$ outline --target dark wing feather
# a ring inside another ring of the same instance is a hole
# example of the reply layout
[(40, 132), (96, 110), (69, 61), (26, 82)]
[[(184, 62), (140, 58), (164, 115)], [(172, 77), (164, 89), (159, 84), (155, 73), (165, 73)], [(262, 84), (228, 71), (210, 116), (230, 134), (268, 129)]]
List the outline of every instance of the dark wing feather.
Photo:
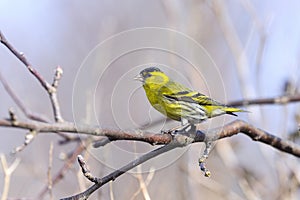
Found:
[(175, 94), (164, 94), (163, 96), (169, 100), (174, 101), (182, 101), (190, 103), (198, 103), (190, 97), (186, 96), (179, 96)]
[[(199, 105), (214, 106), (221, 106), (222, 104), (200, 93), (197, 93), (193, 94), (194, 92), (190, 93), (192, 92), (185, 91), (187, 92), (181, 92), (170, 94), (164, 94), (163, 96), (170, 100), (177, 101), (183, 101), (189, 103), (198, 103)], [(192, 94), (191, 96), (187, 94)]]
[[(195, 91), (193, 91), (186, 87), (171, 80), (162, 88), (162, 93), (164, 98), (171, 101), (181, 101), (189, 103), (196, 103), (200, 105), (207, 106), (226, 106), (212, 99), (205, 95)], [(175, 93), (173, 93), (171, 92), (174, 91), (179, 91)]]

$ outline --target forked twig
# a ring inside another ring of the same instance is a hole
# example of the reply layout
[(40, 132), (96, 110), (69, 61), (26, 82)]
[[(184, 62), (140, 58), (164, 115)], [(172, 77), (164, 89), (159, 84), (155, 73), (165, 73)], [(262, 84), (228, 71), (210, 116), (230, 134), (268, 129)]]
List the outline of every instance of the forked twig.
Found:
[(56, 70), (53, 83), (52, 85), (46, 81), (42, 75), (35, 69), (33, 67), (29, 61), (27, 59), (24, 54), (24, 53), (18, 51), (10, 44), (1, 31), (0, 32), (0, 42), (12, 52), (26, 67), (29, 71), (39, 82), (42, 86), (47, 92), (50, 98), (50, 100), (52, 105), (54, 116), (56, 122), (62, 122), (64, 121), (61, 114), (57, 96), (57, 90), (58, 82), (60, 79), (62, 74), (62, 70), (59, 66)]
[(102, 178), (98, 178), (95, 184), (89, 188), (85, 191), (81, 193), (70, 197), (64, 198), (61, 200), (76, 200), (74, 199), (80, 200), (87, 199), (92, 193), (105, 184), (116, 179), (118, 177), (131, 169), (144, 162), (161, 154), (171, 150), (180, 146), (181, 145), (175, 145), (171, 143), (169, 144), (164, 146), (156, 149), (140, 157), (126, 165), (121, 168)]

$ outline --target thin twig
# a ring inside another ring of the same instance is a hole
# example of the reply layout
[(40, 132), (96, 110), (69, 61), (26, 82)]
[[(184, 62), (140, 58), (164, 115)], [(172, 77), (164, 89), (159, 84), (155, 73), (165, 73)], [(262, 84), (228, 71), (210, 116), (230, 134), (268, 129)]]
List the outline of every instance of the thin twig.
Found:
[(0, 81), (2, 84), (4, 88), (9, 95), (21, 110), (26, 116), (27, 117), (30, 119), (42, 122), (47, 122), (49, 121), (46, 117), (36, 113), (34, 113), (27, 108), (23, 103), (21, 100), (12, 89), (7, 82), (3, 75), (0, 72)]
[(14, 154), (20, 152), (20, 151), (25, 150), (23, 149), (33, 141), (37, 134), (37, 131), (33, 130), (31, 130), (25, 135), (25, 139), (23, 144), (21, 145), (16, 147), (12, 152), (12, 154)]
[(86, 178), (92, 182), (97, 183), (97, 178), (92, 175), (83, 157), (84, 156), (79, 155), (77, 156), (77, 160), (79, 164), (79, 165), (81, 168), (83, 174)]
[[(153, 167), (151, 167), (149, 171), (149, 173), (145, 181), (143, 181), (145, 186), (148, 186), (153, 178), (155, 173), (155, 171)], [(141, 192), (143, 188), (140, 186), (140, 188), (132, 195), (130, 200), (132, 200), (136, 199), (136, 196)], [(137, 177), (139, 178), (139, 177), (143, 178), (142, 177), (140, 173)], [(139, 164), (138, 168), (140, 166)], [(145, 198), (145, 195), (144, 196)]]
[[(49, 123), (51, 122), (47, 117), (40, 114), (34, 112), (27, 108), (18, 96), (13, 90), (7, 82), (5, 78), (3, 77), (1, 73), (0, 74), (0, 81), (6, 91), (12, 99), (25, 115), (28, 118), (32, 120)], [(63, 144), (67, 143), (71, 141), (78, 141), (79, 138), (77, 137), (71, 137), (63, 133), (59, 132), (55, 133), (57, 134), (64, 138), (64, 140), (60, 141), (59, 144)]]
[[(134, 177), (138, 180), (139, 184), (138, 190), (133, 194), (131, 199), (134, 199), (141, 191), (145, 200), (151, 200), (147, 187), (147, 186), (144, 179), (142, 175), (142, 165), (138, 165), (137, 168), (137, 170), (135, 174), (134, 173)], [(134, 142), (134, 151), (137, 152), (136, 146), (136, 142)]]
[(60, 67), (57, 68), (55, 73), (54, 80), (52, 85), (46, 81), (42, 75), (35, 69), (33, 67), (29, 61), (27, 59), (24, 54), (24, 53), (18, 51), (10, 44), (1, 31), (0, 32), (0, 42), (12, 52), (26, 67), (29, 71), (39, 82), (42, 86), (47, 92), (49, 96), (53, 110), (54, 116), (56, 122), (63, 122), (63, 119), (61, 114), (57, 96), (57, 90), (58, 82), (61, 77), (62, 71)]
[(110, 200), (114, 200), (115, 199), (113, 193), (113, 183), (111, 182), (109, 182), (109, 192)]
[(108, 138), (106, 137), (104, 138), (99, 139), (101, 140), (97, 140), (93, 142), (93, 147), (96, 148), (102, 147), (105, 146), (105, 145), (110, 143), (112, 141)]
[(75, 195), (71, 197), (63, 198), (63, 200), (72, 200), (76, 199), (80, 200), (87, 199), (92, 193), (105, 184), (109, 182), (114, 180), (121, 175), (140, 164), (157, 156), (173, 149), (179, 147), (179, 145), (175, 145), (171, 143), (169, 144), (164, 146), (156, 149), (146, 154), (133, 161), (128, 164), (106, 176), (100, 179), (92, 186), (85, 191), (79, 194)]
[(50, 197), (51, 200), (53, 199), (53, 194), (52, 190), (53, 184), (52, 179), (52, 175), (51, 171), (52, 172), (53, 156), (53, 142), (50, 143), (49, 154), (49, 159), (48, 170), (47, 174), (48, 182), (48, 189)]
[[(73, 150), (72, 154), (65, 162), (63, 166), (59, 171), (54, 177), (52, 180), (52, 186), (53, 186), (59, 182), (59, 181), (63, 179), (68, 170), (72, 167), (73, 163), (76, 161), (77, 157), (77, 155), (81, 153), (85, 150), (85, 146), (83, 143), (79, 143), (77, 147)], [(48, 186), (45, 186), (41, 191), (36, 199), (43, 199), (44, 195), (47, 194), (48, 190)]]
[(295, 102), (299, 102), (300, 100), (300, 94), (295, 94), (297, 95), (289, 96), (283, 96), (272, 98), (265, 98), (249, 100), (234, 101), (227, 104), (229, 106), (240, 106), (257, 105), (264, 105), (269, 104), (273, 105), (280, 104), (285, 104)]
[(141, 165), (138, 165), (137, 168), (137, 173), (135, 177), (138, 179), (139, 185), (139, 190), (137, 191), (141, 191), (145, 200), (151, 200), (147, 187), (147, 186), (144, 179), (142, 175)]
[(20, 163), (20, 159), (17, 158), (12, 164), (10, 167), (8, 167), (6, 159), (4, 155), (2, 153), (0, 156), (1, 164), (3, 169), (4, 175), (4, 181), (2, 193), (1, 198), (1, 200), (5, 200), (7, 199), (10, 185), (11, 176), (12, 174), (15, 170), (19, 164)]
[(50, 87), (51, 89), (51, 86), (32, 66), (25, 56), (23, 52), (20, 52), (18, 51), (10, 44), (1, 31), (0, 32), (0, 42), (10, 50), (22, 63), (26, 66), (30, 73), (36, 77), (36, 78), (40, 83), (45, 90), (49, 90)]
[(52, 88), (53, 86), (56, 90), (58, 87), (58, 85), (63, 73), (63, 71), (61, 67), (59, 66), (58, 66), (55, 71), (54, 80), (53, 78)]

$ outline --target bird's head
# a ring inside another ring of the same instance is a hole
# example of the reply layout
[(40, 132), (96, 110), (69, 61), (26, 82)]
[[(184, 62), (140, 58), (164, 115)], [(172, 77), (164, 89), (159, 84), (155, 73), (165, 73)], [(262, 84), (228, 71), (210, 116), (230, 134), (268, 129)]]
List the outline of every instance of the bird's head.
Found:
[(169, 77), (160, 70), (159, 68), (155, 67), (150, 67), (141, 71), (135, 78), (135, 80), (138, 80), (142, 82), (144, 87), (147, 87), (152, 89), (156, 89), (161, 87), (169, 81)]

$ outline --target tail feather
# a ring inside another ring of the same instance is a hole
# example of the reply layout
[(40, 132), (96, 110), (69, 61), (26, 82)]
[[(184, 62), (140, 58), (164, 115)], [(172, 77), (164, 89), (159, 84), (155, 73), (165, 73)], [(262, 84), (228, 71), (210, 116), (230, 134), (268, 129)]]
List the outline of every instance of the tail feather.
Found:
[(248, 112), (248, 111), (237, 108), (231, 107), (226, 107), (223, 109), (226, 113), (226, 114), (230, 114), (231, 115), (236, 116), (238, 115), (234, 113), (237, 112)]
[(226, 111), (226, 115), (227, 114), (235, 116), (239, 116), (238, 115), (230, 111)]

